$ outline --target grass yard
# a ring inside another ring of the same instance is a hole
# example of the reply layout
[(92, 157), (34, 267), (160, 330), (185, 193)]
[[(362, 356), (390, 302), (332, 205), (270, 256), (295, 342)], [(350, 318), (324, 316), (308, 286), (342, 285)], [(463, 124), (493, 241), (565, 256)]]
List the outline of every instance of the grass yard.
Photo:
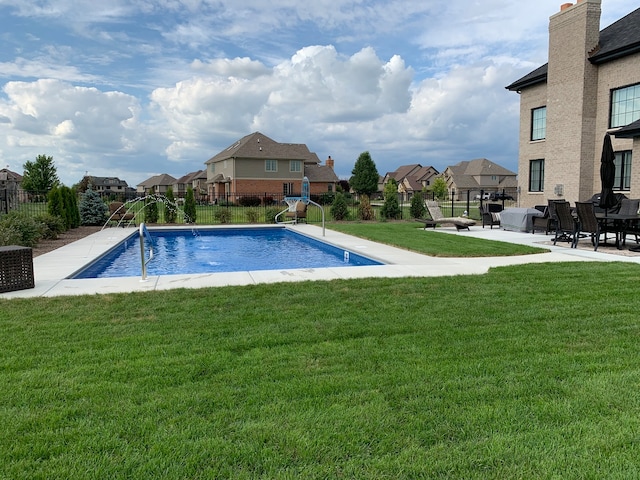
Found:
[(514, 244), (505, 242), (491, 241), (470, 237), (453, 235), (430, 229), (423, 231), (423, 225), (415, 221), (395, 221), (393, 222), (331, 222), (326, 226), (331, 229), (377, 242), (407, 249), (431, 256), (454, 257), (476, 257), (525, 255), (546, 252), (546, 249)]
[(640, 331), (639, 266), (622, 263), (573, 263), (506, 267), (491, 270), (488, 275), (440, 278), (372, 279), (108, 295), (0, 300), (0, 479), (83, 478), (391, 479), (440, 478), (489, 479), (522, 478), (639, 478), (640, 472)]

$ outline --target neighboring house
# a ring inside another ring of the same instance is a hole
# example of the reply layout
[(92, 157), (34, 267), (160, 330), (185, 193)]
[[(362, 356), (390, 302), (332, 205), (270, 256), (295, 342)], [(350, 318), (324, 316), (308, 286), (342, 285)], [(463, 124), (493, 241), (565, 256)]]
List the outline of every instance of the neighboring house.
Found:
[(124, 198), (132, 197), (135, 191), (128, 186), (127, 182), (116, 177), (107, 177), (85, 176), (82, 181), (90, 185), (92, 190), (103, 196), (118, 196)]
[(443, 178), (447, 184), (449, 195), (457, 200), (462, 200), (473, 199), (482, 192), (500, 192), (504, 191), (515, 198), (517, 190), (517, 174), (485, 158), (481, 158), (468, 161), (462, 161), (455, 165), (447, 167), (442, 175)]
[(339, 180), (333, 171), (334, 161), (329, 157), (323, 167), (316, 154), (311, 152), (305, 144), (278, 143), (258, 131), (244, 137), (205, 162), (207, 166), (207, 180), (209, 200), (213, 202), (231, 195), (236, 199), (243, 196), (276, 196), (285, 195), (292, 196), (301, 195), (302, 181), (305, 176), (310, 180), (310, 194), (315, 195), (334, 191)]
[(611, 133), (616, 157), (616, 192), (634, 198), (640, 197), (640, 169), (632, 167), (632, 157), (640, 152), (640, 28), (640, 8), (600, 31), (601, 0), (582, 0), (574, 5), (566, 3), (549, 20), (549, 55), (547, 63), (514, 82), (505, 88), (520, 94), (519, 175), (521, 205), (528, 206), (546, 203), (548, 199), (563, 198), (572, 201), (586, 201), (601, 190), (599, 170), (603, 141), (606, 132)]
[(384, 187), (392, 178), (398, 183), (398, 192), (400, 196), (399, 200), (404, 202), (410, 200), (414, 193), (419, 192), (429, 187), (434, 179), (439, 173), (436, 169), (431, 166), (424, 167), (419, 164), (412, 164), (399, 167), (396, 171), (387, 173), (379, 180), (379, 190), (384, 192)]
[(172, 188), (176, 198), (184, 198), (189, 187), (193, 188), (194, 194), (194, 198), (197, 200), (202, 200), (206, 195), (206, 170), (201, 170), (189, 173), (177, 179)]
[(173, 186), (176, 182), (176, 179), (170, 175), (166, 174), (159, 174), (148, 179), (137, 185), (137, 193), (140, 195), (144, 195), (153, 192), (157, 194), (165, 194), (169, 187), (173, 188)]

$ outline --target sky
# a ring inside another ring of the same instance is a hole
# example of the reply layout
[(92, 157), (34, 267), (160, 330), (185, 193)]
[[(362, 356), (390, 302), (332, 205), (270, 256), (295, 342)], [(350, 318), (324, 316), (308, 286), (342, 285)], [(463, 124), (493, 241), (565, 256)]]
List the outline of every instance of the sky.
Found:
[[(257, 131), (281, 143), (303, 143), (323, 161), (331, 155), (338, 177), (348, 180), (359, 154), (368, 150), (381, 176), (409, 163), (435, 167), (439, 172), (461, 161), (484, 157), (517, 173), (519, 109), (519, 95), (504, 88), (548, 60), (548, 18), (558, 12), (564, 0), (273, 0), (108, 0), (0, 0), (0, 166), (22, 174), (24, 164), (40, 155), (52, 156), (61, 182), (72, 187), (85, 175), (118, 177), (133, 187), (156, 174), (167, 173), (177, 178), (205, 167), (204, 162), (246, 135)], [(602, 0), (601, 29), (634, 10), (627, 0)]]

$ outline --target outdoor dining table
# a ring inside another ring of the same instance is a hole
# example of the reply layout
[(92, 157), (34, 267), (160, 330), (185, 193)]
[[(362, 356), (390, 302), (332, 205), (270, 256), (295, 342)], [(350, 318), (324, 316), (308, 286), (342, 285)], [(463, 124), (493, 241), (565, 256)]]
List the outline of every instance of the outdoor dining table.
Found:
[[(618, 249), (622, 249), (621, 238), (629, 225), (633, 222), (640, 222), (640, 215), (636, 214), (624, 214), (616, 213), (596, 212), (596, 217), (601, 226), (607, 228), (607, 231), (613, 231), (616, 236), (616, 240), (615, 245)], [(605, 234), (605, 241), (606, 239), (606, 232)]]

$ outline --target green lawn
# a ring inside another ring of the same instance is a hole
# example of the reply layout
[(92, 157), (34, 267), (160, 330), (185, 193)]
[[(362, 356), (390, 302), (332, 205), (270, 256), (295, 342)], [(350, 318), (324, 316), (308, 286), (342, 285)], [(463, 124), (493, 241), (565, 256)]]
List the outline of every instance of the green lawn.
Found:
[(496, 268), (486, 275), (433, 278), (375, 279), (292, 283), (193, 290), (0, 301), (0, 478), (241, 478), (357, 478), (463, 478), (467, 479), (542, 478), (636, 478), (640, 477), (640, 295), (640, 267), (625, 263), (562, 263)]

